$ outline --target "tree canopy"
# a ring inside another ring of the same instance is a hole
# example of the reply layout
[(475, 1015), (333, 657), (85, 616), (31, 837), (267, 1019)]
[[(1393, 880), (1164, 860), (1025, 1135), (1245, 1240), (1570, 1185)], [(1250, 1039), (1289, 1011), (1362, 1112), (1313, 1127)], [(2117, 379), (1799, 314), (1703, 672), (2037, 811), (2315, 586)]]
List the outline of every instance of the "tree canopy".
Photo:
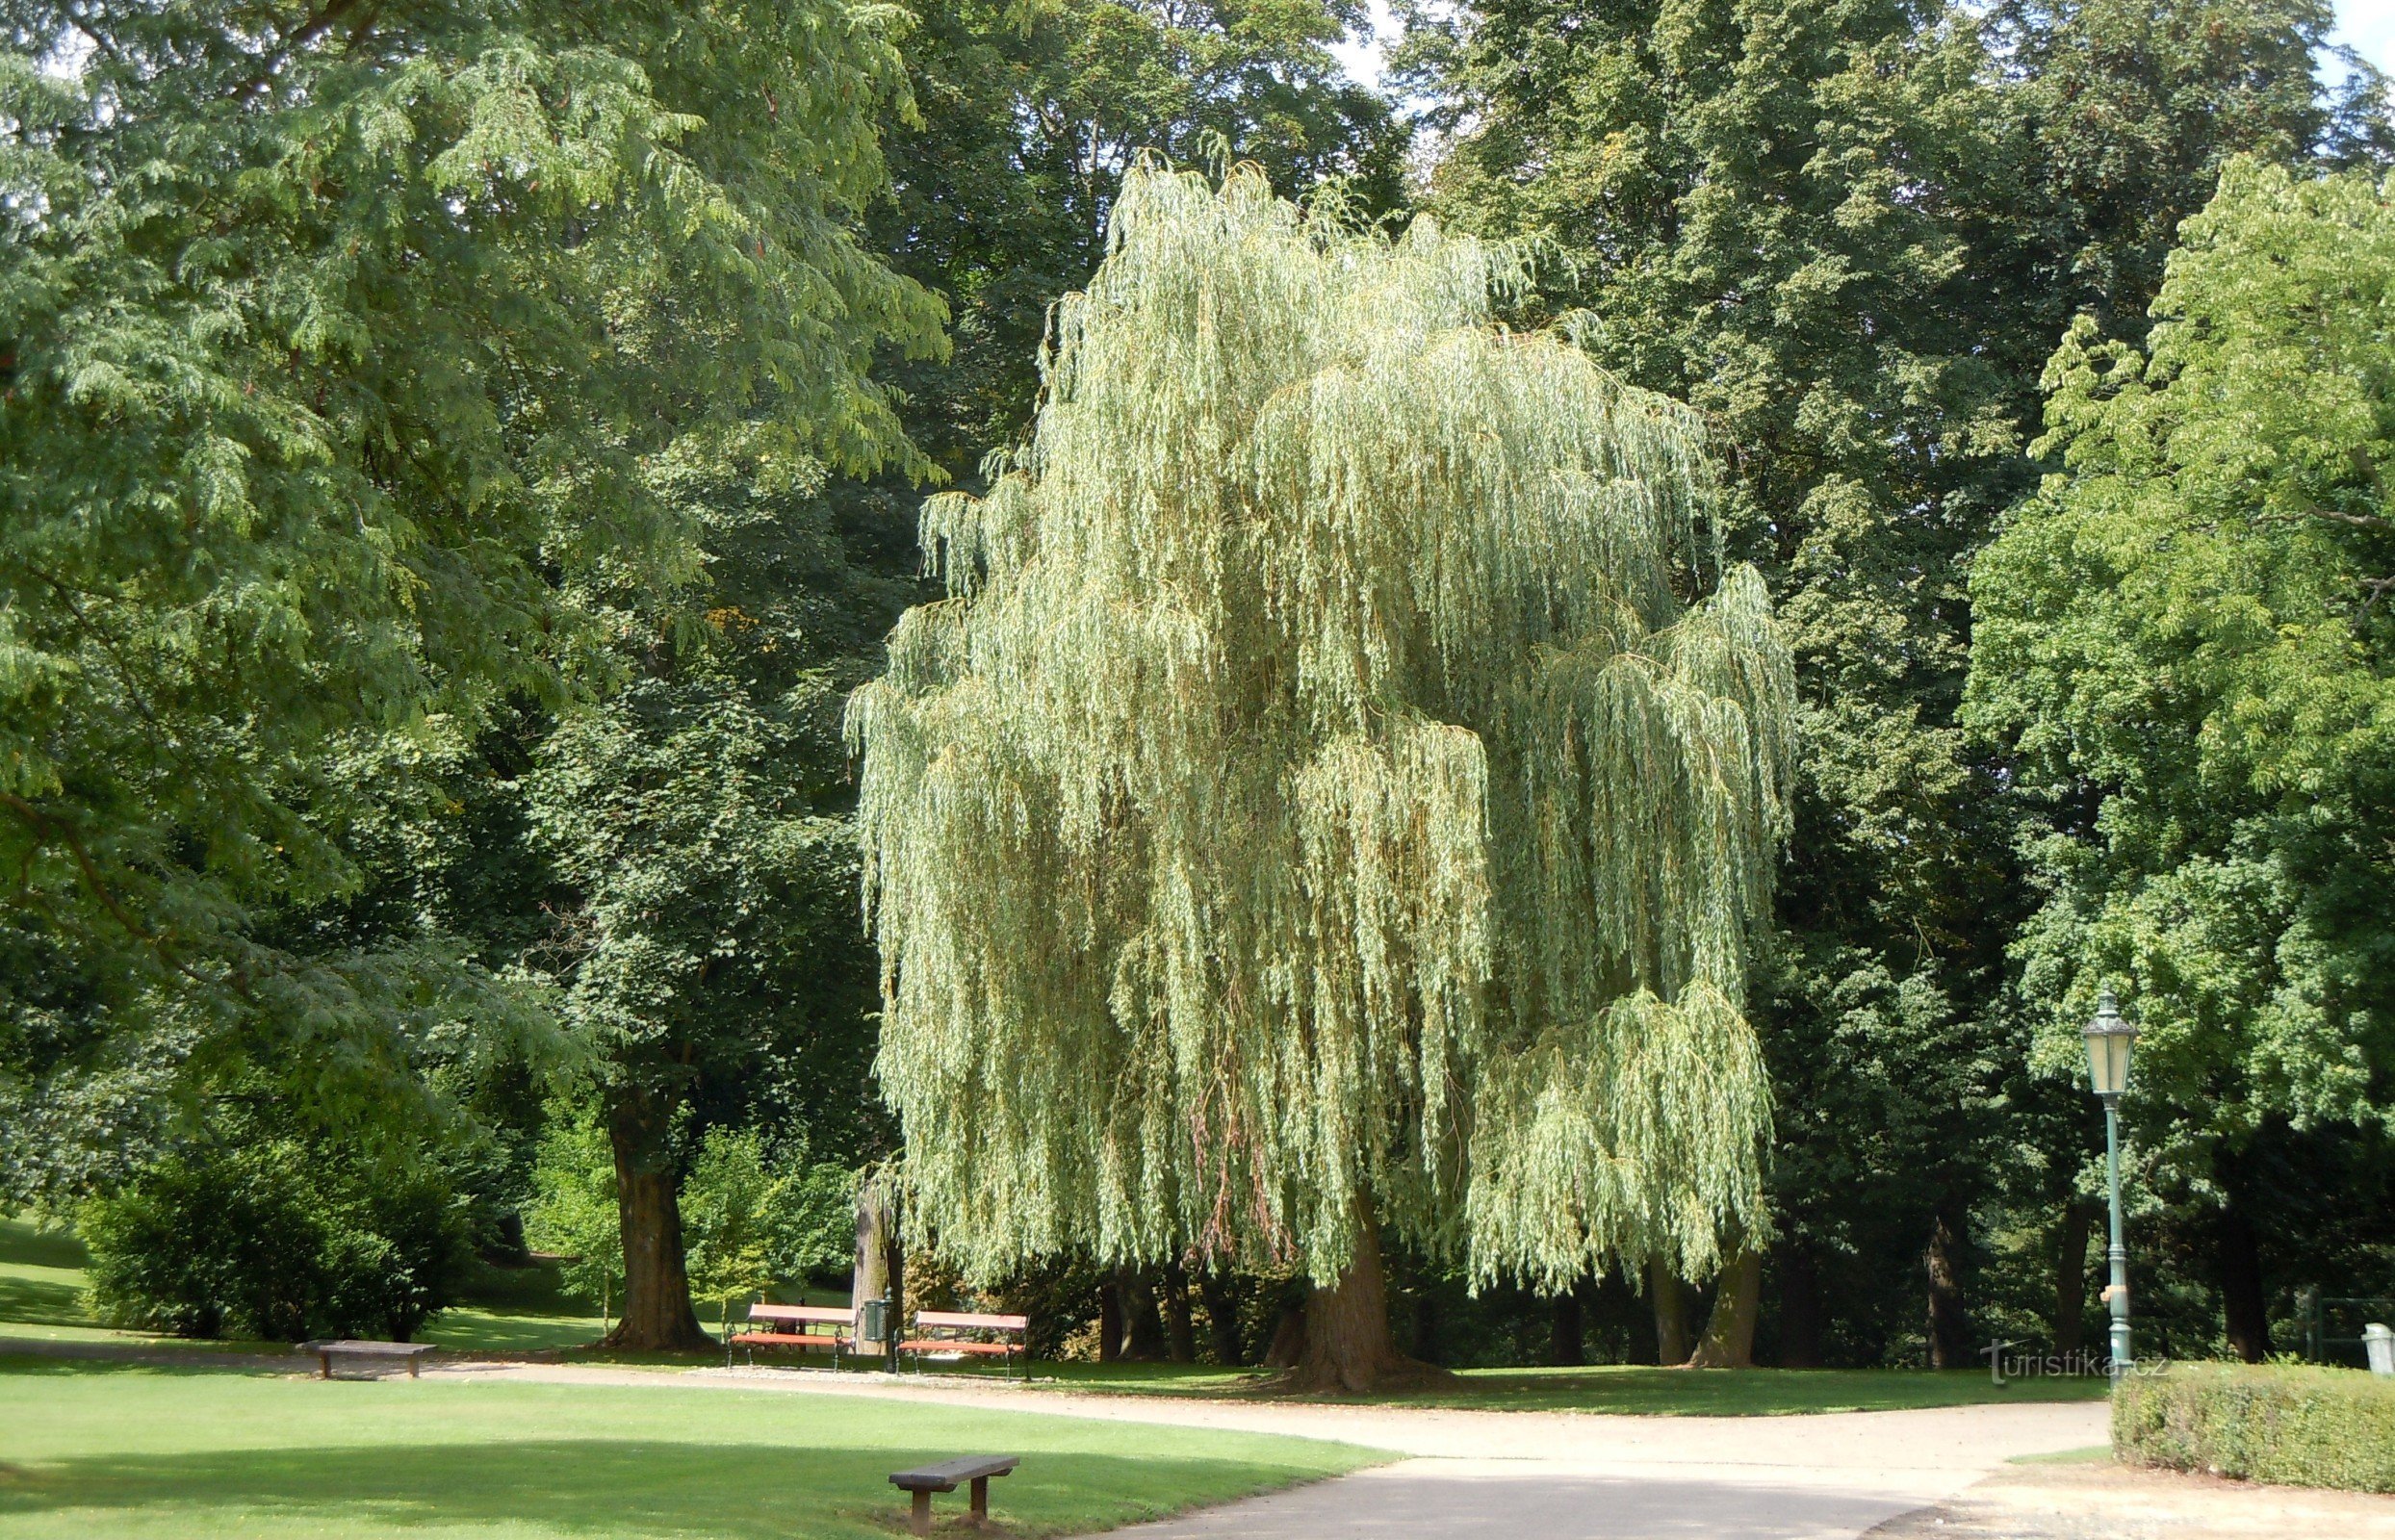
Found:
[(536, 3), (423, 7), (11, 5), (0, 100), (8, 128), (0, 265), (0, 466), (11, 512), (0, 544), (0, 848), (8, 874), (11, 1018), (53, 1064), (92, 1048), (56, 1024), (159, 1029), (146, 1053), (175, 1057), (244, 1031), (313, 1078), (387, 1071), (411, 1040), (458, 1015), (503, 1020), (517, 996), (482, 988), (471, 949), (419, 922), (366, 937), (310, 920), (362, 886), (356, 829), (378, 807), (437, 823), (442, 789), (425, 773), (519, 699), (556, 705), (613, 675), (609, 617), (590, 593), (684, 583), (699, 570), (697, 534), (671, 483), (692, 462), (741, 456), (784, 477), (872, 469), (911, 453), (871, 367), (878, 347), (936, 348), (938, 305), (860, 245), (849, 221), (881, 183), (878, 122), (904, 90), (896, 55), (875, 16), (816, 0), (612, 7), (600, 29), (581, 6)]
[(1970, 714), (2016, 749), (2023, 797), (2044, 815), (2033, 857), (2045, 901), (2019, 941), (2028, 995), (2047, 1005), (2047, 1056), (2066, 1059), (2099, 986), (2119, 985), (2143, 1025), (2137, 1120), (2162, 1142), (2158, 1154), (2208, 1180), (2215, 1148), (2242, 1146), (2273, 1116), (2304, 1123), (2383, 1119), (2382, 1078), (2395, 1065), (2395, 963), (2383, 922), (2395, 770), (2395, 516), (2384, 471), (2395, 451), (2395, 377), (2388, 319), (2395, 310), (2395, 203), (2369, 172), (2312, 178), (2253, 161), (2232, 165), (2211, 205), (2184, 226), (2146, 346), (2103, 338), (2091, 321), (2076, 326), (2048, 366), (2047, 448), (2061, 465), (1982, 555), (1971, 585), (1978, 614)]
[(1701, 431), (1684, 410), (1610, 378), (1560, 333), (1510, 334), (1490, 324), (1492, 301), (1525, 280), (1521, 256), (1418, 222), (1398, 240), (1278, 200), (1252, 167), (1207, 180), (1148, 166), (1126, 179), (1099, 273), (1060, 307), (1038, 423), (986, 498), (937, 497), (922, 525), (952, 597), (910, 612), (892, 638), (890, 674), (853, 698), (869, 907), (885, 958), (881, 1079), (906, 1128), (908, 1179), (945, 1247), (984, 1274), (1069, 1246), (1114, 1258), (1295, 1254), (1320, 1282), (1340, 1272), (1376, 1219), (1490, 1272), (1563, 1277), (1655, 1251), (1696, 1269), (1759, 1211), (1769, 1093), (1739, 1007), (1786, 810), (1789, 666), (1754, 574), (1736, 569), (1699, 595), (1712, 487)]

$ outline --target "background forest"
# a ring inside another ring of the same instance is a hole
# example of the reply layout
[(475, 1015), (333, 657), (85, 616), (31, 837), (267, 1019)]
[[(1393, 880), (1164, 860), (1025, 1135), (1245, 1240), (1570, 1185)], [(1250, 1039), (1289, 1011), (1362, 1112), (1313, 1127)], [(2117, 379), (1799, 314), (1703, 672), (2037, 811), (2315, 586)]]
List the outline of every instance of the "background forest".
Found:
[[(306, 0), (0, 5), (0, 1203), (78, 1222), (101, 1299), (126, 1322), (209, 1335), (413, 1330), (451, 1298), (467, 1258), (569, 1253), (626, 1348), (700, 1345), (695, 1304), (848, 1275), (856, 1184), (897, 1147), (874, 1080), (879, 964), (863, 922), (845, 707), (904, 609), (934, 596), (915, 530), (926, 492), (986, 488), (985, 455), (1025, 435), (1054, 303), (1089, 280), (1134, 157), (1253, 161), (1276, 190), (1392, 229), (1419, 217), (1532, 251), (1512, 324), (1566, 319), (1604, 370), (1692, 407), (1723, 469), (1716, 532), (1766, 583), (1796, 669), (1793, 815), (1772, 927), (1747, 985), (1775, 1098), (1755, 1362), (1966, 1367), (1988, 1340), (2093, 1347), (2101, 1138), (2075, 1035), (2107, 983), (2147, 1033), (2125, 1111), (2144, 1344), (2178, 1357), (2294, 1349), (2299, 1293), (2395, 1294), (2395, 208), (2387, 80), (2330, 43), (2327, 0), (1644, 0), (1410, 5), (1381, 87), (1354, 83), (1331, 51), (1368, 21), (1353, 0), (1034, 0), (846, 7), (832, 0)], [(1391, 1303), (1412, 1354), (1440, 1363), (1685, 1360), (1718, 1286), (1663, 1270), (1474, 1292), (1460, 1268), (1391, 1246)], [(1290, 1277), (1054, 1256), (1004, 1290), (1053, 1351), (1252, 1363), (1272, 1356)], [(903, 1264), (916, 1298), (956, 1287), (935, 1255)]]

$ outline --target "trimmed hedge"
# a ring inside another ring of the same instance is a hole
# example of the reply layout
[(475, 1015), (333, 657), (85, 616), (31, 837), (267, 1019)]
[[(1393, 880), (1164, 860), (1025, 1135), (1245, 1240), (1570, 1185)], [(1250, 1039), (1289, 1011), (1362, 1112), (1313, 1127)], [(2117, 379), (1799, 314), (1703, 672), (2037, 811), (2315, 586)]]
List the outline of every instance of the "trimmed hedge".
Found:
[(2206, 1472), (2263, 1482), (2382, 1493), (2395, 1492), (2395, 1380), (2350, 1369), (2312, 1366), (2180, 1364), (2155, 1373), (2127, 1375), (2112, 1399), (2112, 1444), (2123, 1462)]

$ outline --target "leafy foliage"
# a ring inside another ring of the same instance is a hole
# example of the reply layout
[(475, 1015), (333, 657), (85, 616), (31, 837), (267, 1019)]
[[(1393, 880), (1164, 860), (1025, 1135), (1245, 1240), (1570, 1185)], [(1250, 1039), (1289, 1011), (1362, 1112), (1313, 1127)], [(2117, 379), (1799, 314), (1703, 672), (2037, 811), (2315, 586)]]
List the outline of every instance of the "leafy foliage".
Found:
[(100, 1313), (121, 1324), (195, 1336), (230, 1336), (296, 1341), (313, 1336), (380, 1335), (403, 1342), (450, 1298), (468, 1253), (465, 1212), (437, 1165), (386, 1149), (358, 1149), (285, 1137), (214, 1141), (167, 1155), (120, 1191), (87, 1203), (77, 1223), (90, 1252), (91, 1295)]
[[(732, 0), (694, 8), (625, 4), (597, 31), (579, 5), (418, 6), (16, 4), (0, 70), (7, 218), (0, 222), (0, 454), (9, 506), (0, 551), (0, 861), (49, 996), (95, 999), (117, 1026), (150, 1025), (179, 1053), (237, 1027), (324, 1070), (388, 1074), (392, 1044), (462, 1017), (501, 1025), (513, 1009), (454, 938), (423, 927), (368, 937), (313, 936), (287, 918), (360, 890), (354, 826), (371, 802), (439, 803), (419, 760), (474, 738), (513, 696), (558, 704), (614, 668), (580, 595), (593, 587), (675, 585), (697, 573), (696, 532), (665, 482), (682, 459), (738, 450), (792, 474), (871, 469), (907, 454), (888, 401), (867, 373), (877, 346), (933, 347), (937, 305), (861, 248), (846, 219), (880, 184), (876, 116), (904, 86), (876, 16), (811, 0)], [(74, 72), (38, 66), (54, 48), (80, 56)]]
[(2044, 1049), (2062, 1064), (2099, 982), (2127, 983), (2143, 1031), (2134, 1114), (2166, 1158), (2206, 1176), (2216, 1144), (2243, 1145), (2266, 1119), (2382, 1121), (2395, 978), (2382, 912), (2395, 781), (2395, 626), (2380, 603), (2395, 573), (2395, 515), (2381, 470), (2395, 451), (2395, 392), (2385, 319), (2395, 299), (2395, 224), (2386, 191), (2367, 172), (2317, 179), (2249, 162), (2232, 167), (2211, 207), (2185, 227), (2147, 347), (2102, 340), (2091, 322), (2075, 327), (2049, 366), (2048, 440), (2063, 467), (1986, 552), (1973, 581), (1980, 621), (1970, 700), (1974, 719), (2012, 743), (2046, 830), (2033, 851), (2047, 899), (2019, 943), (2031, 997), (2052, 1002)]
[[(1062, 305), (1037, 429), (986, 499), (935, 498), (923, 520), (953, 597), (911, 612), (892, 638), (890, 675), (853, 697), (870, 906), (885, 959), (881, 1078), (906, 1127), (908, 1177), (947, 1249), (982, 1274), (1078, 1244), (1108, 1259), (1155, 1259), (1179, 1249), (1301, 1256), (1319, 1278), (1346, 1266), (1363, 1209), (1469, 1252), (1475, 1269), (1569, 1276), (1613, 1254), (1703, 1264), (1725, 1231), (1756, 1223), (1765, 1096), (1738, 1008), (1783, 812), (1788, 666), (1753, 574), (1735, 571), (1692, 606), (1680, 597), (1712, 487), (1694, 425), (1671, 404), (1616, 384), (1558, 335), (1511, 337), (1488, 325), (1491, 295), (1523, 282), (1520, 258), (1421, 223), (1396, 242), (1276, 201), (1252, 167), (1220, 186), (1148, 166), (1127, 179), (1099, 274)], [(1559, 1099), (1567, 1105), (1534, 1127), (1517, 1114)], [(1591, 1055), (1614, 1077), (1582, 1084)]]
[(622, 1295), (623, 1235), (613, 1152), (605, 1131), (590, 1107), (557, 1108), (545, 1126), (531, 1173), (532, 1195), (524, 1219), (527, 1245), (563, 1257), (559, 1274), (568, 1288), (601, 1305), (604, 1316)]

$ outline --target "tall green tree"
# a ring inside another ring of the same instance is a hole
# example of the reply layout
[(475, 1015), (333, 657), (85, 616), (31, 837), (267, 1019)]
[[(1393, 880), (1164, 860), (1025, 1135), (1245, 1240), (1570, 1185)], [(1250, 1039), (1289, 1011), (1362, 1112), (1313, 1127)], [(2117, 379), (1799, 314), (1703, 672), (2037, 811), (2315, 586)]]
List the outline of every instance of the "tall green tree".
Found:
[(872, 365), (877, 348), (935, 346), (938, 304), (858, 244), (848, 221), (882, 184), (877, 127), (905, 87), (876, 16), (817, 0), (663, 4), (23, 3), (0, 5), (0, 852), (13, 966), (0, 982), (16, 1078), (98, 1067), (139, 1029), (144, 1060), (245, 1056), (294, 1067), (311, 1088), (403, 1073), (416, 1040), (459, 1019), (494, 1023), (512, 1008), (465, 942), (421, 925), (360, 934), (307, 922), (365, 885), (354, 831), (377, 808), (443, 800), (426, 764), (524, 699), (560, 707), (619, 668), (600, 593), (688, 583), (702, 560), (697, 529), (670, 481), (687, 461), (738, 453), (790, 475), (874, 470), (908, 453)]
[[(1969, 1350), (1949, 1288), (1976, 1162), (1969, 1105), (1991, 1028), (1977, 1011), (2000, 978), (2006, 840), (1952, 716), (1965, 667), (1964, 556), (2024, 482), (2002, 328), (2005, 281), (1971, 241), (1988, 183), (2011, 172), (1975, 36), (1938, 3), (1521, 2), (1480, 5), (1416, 37), (1410, 65), (1438, 83), (1460, 137), (1435, 175), (1437, 205), (1477, 229), (1545, 239), (1572, 256), (1547, 301), (1594, 309), (1596, 353), (1640, 384), (1685, 396), (1735, 450), (1726, 515), (1732, 548), (1768, 573), (1791, 639), (1802, 700), (1794, 860), (1783, 885), (1777, 949), (1758, 1001), (1787, 1106), (1775, 1180), (1784, 1220), (1782, 1291), (1810, 1289), (1843, 1257), (1928, 1250), (1934, 1356), (1944, 1362)], [(1919, 1141), (1856, 1144), (1845, 1129), (1909, 1130)]]
[(2050, 1004), (2042, 1047), (2062, 1065), (2099, 986), (2122, 984), (2144, 1031), (2130, 1117), (2149, 1168), (2165, 1187), (2210, 1199), (2229, 1344), (2250, 1360), (2270, 1348), (2251, 1151), (2277, 1125), (2387, 1124), (2386, 1076), (2395, 1069), (2395, 939), (2383, 910), (2395, 842), (2395, 512), (2386, 470), (2395, 451), (2395, 190), (2365, 172), (2320, 178), (2240, 161), (2171, 259), (2147, 345), (2105, 339), (2092, 320), (2075, 326), (2048, 369), (2047, 439), (2061, 465), (1981, 557), (1971, 585), (1978, 620), (1970, 702), (1973, 720), (2003, 738), (2020, 764), (2020, 795), (2043, 815), (2032, 858), (2044, 900), (2019, 944), (2028, 997)]
[[(2326, 12), (2311, 0), (2108, 0), (1969, 13), (1939, 0), (1844, 0), (1831, 5), (1713, 0), (1489, 0), (1419, 15), (1399, 63), (1452, 145), (1433, 174), (1434, 205), (1472, 228), (1553, 244), (1540, 305), (1593, 309), (1592, 347), (1632, 381), (1685, 397), (1733, 444), (1729, 540), (1765, 574), (1791, 636), (1803, 702), (1791, 862), (1756, 1009), (1779, 1087), (1777, 1334), (1790, 1361), (1909, 1351), (1923, 1326), (1933, 1362), (1970, 1361), (1963, 1287), (1973, 1266), (1972, 1213), (2025, 1144), (2073, 1135), (2060, 1086), (2021, 1069), (2029, 1026), (2009, 994), (2005, 941), (2028, 907), (2000, 757), (1956, 727), (1971, 634), (1966, 575), (2002, 510), (2031, 488), (2037, 373), (2074, 310), (2142, 314), (2159, 278), (2159, 250), (2232, 152), (2358, 154), (2372, 133), (2367, 113), (2322, 93), (2313, 61)], [(2068, 1223), (2075, 1150), (2047, 1163)]]
[(1099, 273), (1063, 305), (1037, 427), (987, 499), (936, 498), (923, 523), (952, 597), (911, 611), (892, 637), (890, 674), (853, 698), (870, 907), (883, 955), (882, 1082), (902, 1118), (915, 1211), (968, 1271), (987, 1275), (1076, 1245), (1105, 1261), (1294, 1257), (1313, 1279), (1299, 1382), (1362, 1388), (1414, 1372), (1391, 1341), (1378, 1245), (1385, 1230), (1446, 1253), (1479, 1275), (1568, 1279), (1611, 1257), (1707, 1268), (1724, 1245), (1758, 1234), (1768, 1091), (1743, 1014), (1748, 946), (1768, 907), (1786, 773), (1789, 664), (1754, 574), (1718, 569), (1700, 528), (1713, 490), (1696, 424), (1680, 408), (1610, 378), (1559, 334), (1510, 335), (1490, 325), (1492, 296), (1524, 281), (1518, 256), (1420, 224), (1395, 242), (1277, 200), (1252, 167), (1222, 183), (1141, 167), (1125, 182)]
[(903, 563), (876, 552), (895, 532), (861, 527), (812, 481), (777, 486), (769, 464), (708, 460), (687, 468), (676, 495), (690, 500), (708, 558), (705, 581), (662, 593), (628, 594), (620, 615), (632, 678), (606, 701), (565, 717), (537, 741), (519, 787), (532, 847), (558, 878), (557, 925), (526, 953), (526, 963), (556, 981), (562, 1017), (588, 1053), (616, 1160), (627, 1291), (614, 1341), (646, 1348), (701, 1345), (689, 1293), (679, 1193), (698, 1141), (719, 1125), (767, 1118), (803, 1128), (824, 1159), (855, 1159), (871, 1131), (872, 951), (856, 916), (858, 868), (840, 717), (845, 693), (879, 667), (879, 638), (917, 591)]

